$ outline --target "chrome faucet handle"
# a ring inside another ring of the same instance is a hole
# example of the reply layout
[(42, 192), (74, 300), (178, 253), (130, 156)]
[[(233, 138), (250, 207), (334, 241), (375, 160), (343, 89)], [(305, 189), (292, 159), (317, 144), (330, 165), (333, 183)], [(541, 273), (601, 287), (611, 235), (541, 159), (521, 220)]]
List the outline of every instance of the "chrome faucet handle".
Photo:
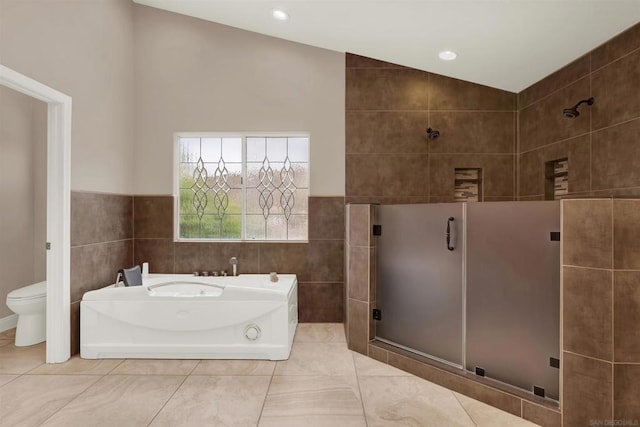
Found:
[(124, 286), (124, 283), (122, 281), (122, 273), (120, 272), (118, 272), (117, 275), (115, 282), (115, 287), (119, 287)]
[(225, 270), (221, 270), (220, 275), (224, 277), (228, 276), (227, 275), (227, 271)]
[(208, 277), (209, 276), (209, 272), (207, 271), (203, 271), (201, 275), (205, 277)]
[(212, 276), (216, 277), (220, 275), (219, 274), (217, 271), (213, 271), (212, 274)]
[(236, 256), (230, 258), (229, 262), (232, 266), (233, 276), (237, 276), (237, 268), (238, 260)]

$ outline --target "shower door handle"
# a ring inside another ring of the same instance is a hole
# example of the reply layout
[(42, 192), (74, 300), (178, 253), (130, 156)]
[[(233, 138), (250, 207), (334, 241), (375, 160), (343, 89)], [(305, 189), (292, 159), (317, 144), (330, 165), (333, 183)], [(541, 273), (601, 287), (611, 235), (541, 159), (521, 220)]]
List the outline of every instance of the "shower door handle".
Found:
[(449, 217), (447, 221), (446, 234), (446, 243), (447, 249), (452, 252), (455, 248), (455, 247), (451, 245), (451, 225), (454, 221), (454, 217)]

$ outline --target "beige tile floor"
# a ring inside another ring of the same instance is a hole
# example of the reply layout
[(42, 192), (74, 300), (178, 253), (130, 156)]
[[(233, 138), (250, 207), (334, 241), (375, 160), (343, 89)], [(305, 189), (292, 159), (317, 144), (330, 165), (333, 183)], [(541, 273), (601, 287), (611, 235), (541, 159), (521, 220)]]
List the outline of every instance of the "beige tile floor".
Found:
[(348, 350), (342, 324), (299, 324), (290, 359), (286, 361), (199, 360), (85, 360), (75, 357), (63, 364), (44, 365), (44, 344), (20, 348), (13, 346), (13, 331), (0, 333), (0, 426), (199, 426), (321, 427), (380, 426), (534, 426), (528, 422), (482, 403)]

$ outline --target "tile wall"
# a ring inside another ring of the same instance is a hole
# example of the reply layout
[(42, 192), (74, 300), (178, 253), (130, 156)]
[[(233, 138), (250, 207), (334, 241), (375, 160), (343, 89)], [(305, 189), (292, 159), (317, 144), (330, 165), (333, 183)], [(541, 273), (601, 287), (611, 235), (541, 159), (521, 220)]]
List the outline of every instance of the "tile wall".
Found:
[[(638, 24), (518, 94), (519, 135), (518, 154), (518, 196), (520, 200), (543, 200), (545, 185), (544, 169), (545, 162), (565, 158), (569, 159), (569, 197), (593, 196), (598, 197), (640, 195), (640, 171), (635, 160), (640, 157), (640, 147), (637, 136), (640, 132), (640, 24)], [(569, 119), (564, 117), (561, 111), (588, 97), (594, 97), (595, 101), (591, 107), (585, 104), (579, 107), (580, 117)]]
[[(430, 73), (351, 54), (346, 54), (346, 201), (353, 203), (417, 203), (454, 201), (455, 168), (483, 168), (483, 192), (485, 201), (514, 200), (515, 190), (516, 94)], [(435, 141), (426, 138), (427, 127), (438, 130), (441, 136)]]
[(565, 426), (592, 425), (609, 420), (640, 422), (640, 246), (636, 239), (640, 232), (640, 200), (583, 199), (562, 201), (563, 253), (562, 271), (563, 343), (563, 417)]
[(375, 331), (371, 313), (375, 305), (375, 282), (374, 278), (375, 272), (375, 241), (370, 231), (374, 220), (374, 210), (372, 205), (366, 204), (348, 204), (346, 208), (346, 216), (348, 223), (346, 234), (346, 257), (345, 268), (346, 272), (345, 289), (346, 313), (345, 331), (350, 349), (366, 355), (368, 342), (375, 337)]
[(114, 283), (118, 269), (132, 266), (134, 257), (133, 252), (133, 196), (72, 191), (71, 196), (71, 279), (70, 283), (71, 319), (71, 354), (79, 353), (80, 302), (85, 292), (103, 287), (107, 284)]
[(297, 274), (299, 283), (299, 322), (343, 322), (344, 252), (344, 197), (309, 197), (309, 243), (240, 243), (173, 242), (173, 196), (134, 196), (134, 263), (150, 262), (150, 273), (187, 273), (206, 271), (232, 270), (228, 260), (234, 256), (238, 258), (238, 273), (268, 273), (272, 271)]

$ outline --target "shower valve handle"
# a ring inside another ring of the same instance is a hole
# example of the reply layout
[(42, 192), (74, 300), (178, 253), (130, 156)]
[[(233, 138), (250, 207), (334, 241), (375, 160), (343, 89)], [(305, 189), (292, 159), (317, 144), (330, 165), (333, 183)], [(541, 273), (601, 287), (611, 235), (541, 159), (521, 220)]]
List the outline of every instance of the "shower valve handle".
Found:
[(451, 245), (451, 224), (454, 220), (454, 217), (449, 217), (447, 221), (446, 234), (446, 243), (447, 249), (450, 251), (454, 251), (455, 247)]

